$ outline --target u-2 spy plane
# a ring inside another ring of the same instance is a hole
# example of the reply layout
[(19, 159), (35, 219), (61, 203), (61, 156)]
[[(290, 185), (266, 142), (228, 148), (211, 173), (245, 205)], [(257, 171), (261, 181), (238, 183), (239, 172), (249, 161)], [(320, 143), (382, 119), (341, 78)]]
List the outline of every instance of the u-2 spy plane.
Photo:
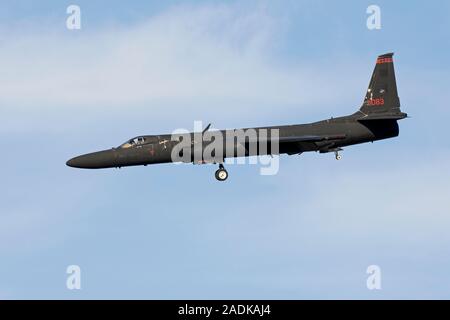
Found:
[[(231, 142), (225, 141), (226, 137), (233, 137), (238, 130), (228, 130), (216, 131), (220, 136), (214, 136), (214, 142), (221, 142), (220, 147), (211, 152), (208, 157), (201, 153), (208, 148), (208, 144), (202, 139), (209, 129), (210, 125), (200, 133), (200, 140), (196, 139), (197, 133), (187, 133), (175, 139), (170, 134), (138, 136), (123, 143), (119, 147), (87, 154), (70, 159), (66, 164), (70, 167), (92, 169), (132, 166), (176, 162), (203, 163), (212, 163), (220, 165), (215, 174), (216, 180), (225, 181), (228, 177), (228, 173), (223, 165), (225, 158), (231, 157), (282, 154), (292, 155), (310, 151), (314, 151), (322, 153), (334, 152), (337, 160), (341, 159), (340, 151), (347, 146), (395, 137), (399, 135), (399, 127), (397, 121), (408, 116), (400, 110), (400, 103), (397, 91), (392, 52), (378, 56), (363, 103), (359, 110), (351, 115), (329, 119), (307, 124), (300, 124), (283, 126), (240, 129), (241, 131), (254, 130), (257, 135), (248, 135), (242, 140), (232, 138)], [(277, 147), (261, 147), (262, 143), (273, 143), (276, 139)], [(261, 134), (262, 130), (277, 131), (274, 135)], [(200, 159), (196, 159), (194, 149), (200, 150)], [(185, 141), (183, 149), (179, 148), (181, 141)], [(178, 156), (183, 157), (181, 161)]]

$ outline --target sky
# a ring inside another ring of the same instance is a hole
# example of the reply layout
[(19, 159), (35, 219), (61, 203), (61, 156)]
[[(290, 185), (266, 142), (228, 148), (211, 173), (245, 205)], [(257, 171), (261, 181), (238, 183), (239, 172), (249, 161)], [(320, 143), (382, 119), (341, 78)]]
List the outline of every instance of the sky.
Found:
[[(0, 177), (0, 299), (449, 299), (450, 237), (449, 231), (450, 149), (447, 139), (450, 36), (450, 2), (336, 1), (48, 1), (1, 1), (0, 6)], [(300, 156), (281, 156), (278, 175), (260, 176), (259, 165), (227, 165), (229, 177), (225, 184), (214, 180), (215, 165), (162, 165), (101, 170), (77, 170), (64, 165), (72, 156), (116, 146), (136, 135), (169, 133), (178, 128), (192, 129), (197, 119), (218, 129), (304, 123), (353, 113), (361, 105), (377, 55), (393, 51), (401, 109), (411, 117), (400, 122), (400, 137), (346, 148), (337, 162), (332, 154), (307, 153)], [(81, 30), (66, 29), (66, 8), (73, 3), (81, 8)], [(381, 30), (367, 29), (367, 6), (375, 4), (381, 8)], [(67, 266), (80, 266), (81, 290), (67, 289)], [(367, 267), (377, 265), (381, 273), (381, 289), (369, 290)]]

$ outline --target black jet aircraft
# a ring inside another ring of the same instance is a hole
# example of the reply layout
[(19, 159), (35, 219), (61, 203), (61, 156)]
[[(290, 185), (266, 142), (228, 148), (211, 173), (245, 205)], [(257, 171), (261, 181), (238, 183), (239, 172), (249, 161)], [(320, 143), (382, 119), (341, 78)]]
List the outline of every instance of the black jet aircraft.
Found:
[[(278, 147), (276, 152), (270, 148), (250, 148), (251, 143), (271, 140), (271, 138), (258, 136), (253, 142), (248, 139), (243, 142), (233, 142), (234, 146), (231, 154), (223, 152), (220, 158), (214, 156), (197, 162), (191, 154), (186, 162), (199, 163), (214, 163), (220, 165), (215, 175), (219, 181), (227, 180), (228, 174), (223, 165), (225, 158), (229, 157), (280, 154), (294, 155), (309, 151), (314, 151), (322, 153), (334, 152), (337, 160), (341, 159), (339, 152), (343, 147), (395, 137), (399, 135), (399, 127), (397, 121), (407, 117), (400, 109), (393, 63), (393, 53), (386, 53), (378, 57), (363, 103), (359, 110), (351, 115), (329, 119), (313, 123), (271, 127), (251, 128), (256, 131), (277, 129), (278, 133), (277, 139)], [(71, 159), (66, 163), (69, 167), (92, 169), (132, 166), (175, 162), (172, 152), (181, 139), (174, 141), (169, 133), (160, 135), (144, 135), (129, 140), (118, 147), (83, 155)], [(237, 130), (221, 130), (224, 137)], [(208, 145), (201, 142), (201, 150), (205, 150)], [(243, 147), (244, 154), (240, 153), (238, 149)], [(192, 139), (194, 133), (186, 134)], [(203, 134), (210, 128), (208, 127), (200, 134)], [(192, 144), (192, 148), (196, 143), (194, 138)]]

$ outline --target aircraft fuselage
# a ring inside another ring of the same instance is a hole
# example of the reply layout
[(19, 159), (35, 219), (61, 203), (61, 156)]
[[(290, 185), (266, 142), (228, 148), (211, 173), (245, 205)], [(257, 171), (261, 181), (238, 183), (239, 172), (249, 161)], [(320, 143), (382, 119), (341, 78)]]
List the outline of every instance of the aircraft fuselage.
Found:
[[(257, 132), (261, 129), (271, 130), (278, 129), (280, 138), (299, 136), (342, 136), (342, 138), (312, 142), (306, 141), (279, 143), (279, 154), (297, 154), (312, 151), (327, 152), (334, 151), (347, 146), (389, 138), (398, 136), (399, 128), (396, 120), (369, 120), (365, 122), (358, 121), (355, 116), (346, 116), (348, 117), (333, 118), (309, 124), (305, 124), (254, 128)], [(172, 141), (172, 134), (141, 136), (149, 142), (129, 148), (119, 147), (78, 156), (68, 161), (67, 165), (71, 167), (93, 169), (133, 166), (173, 162), (172, 151), (178, 141)], [(259, 149), (252, 153), (250, 148), (246, 148), (244, 156), (250, 156), (272, 154), (269, 145), (266, 152)], [(239, 146), (237, 141), (234, 146), (234, 156), (238, 155)], [(227, 138), (227, 131), (222, 130), (222, 136)], [(202, 149), (210, 143), (204, 142)]]

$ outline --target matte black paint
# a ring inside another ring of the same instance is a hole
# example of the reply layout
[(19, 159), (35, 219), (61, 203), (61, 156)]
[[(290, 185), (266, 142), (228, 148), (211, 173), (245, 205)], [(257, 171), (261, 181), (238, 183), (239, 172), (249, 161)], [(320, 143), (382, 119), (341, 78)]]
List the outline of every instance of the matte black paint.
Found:
[[(344, 147), (357, 144), (395, 137), (399, 135), (399, 129), (397, 121), (408, 116), (400, 110), (400, 102), (398, 97), (392, 57), (393, 52), (377, 57), (377, 62), (362, 106), (359, 111), (351, 115), (337, 118), (333, 118), (308, 124), (255, 128), (257, 132), (260, 129), (279, 129), (280, 141), (279, 154), (297, 154), (310, 151), (329, 152), (337, 151)], [(143, 165), (172, 162), (171, 155), (172, 149), (177, 142), (171, 140), (171, 134), (146, 136), (145, 144), (124, 149), (117, 148), (86, 154), (70, 159), (66, 164), (71, 167), (93, 169)], [(246, 156), (252, 155), (247, 150)], [(227, 133), (222, 130), (224, 138)], [(307, 138), (312, 136), (317, 137), (313, 139)], [(256, 154), (262, 154), (259, 150)], [(272, 150), (268, 150), (269, 155)]]

